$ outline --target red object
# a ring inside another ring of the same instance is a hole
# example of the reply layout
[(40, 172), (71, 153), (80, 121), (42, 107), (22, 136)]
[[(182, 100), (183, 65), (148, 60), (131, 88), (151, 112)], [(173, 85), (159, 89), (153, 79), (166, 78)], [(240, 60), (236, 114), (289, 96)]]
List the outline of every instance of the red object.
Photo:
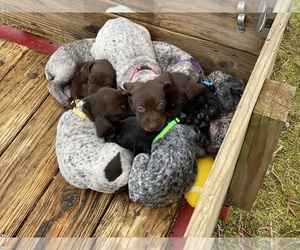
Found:
[(61, 46), (64, 44), (59, 42), (58, 42), (36, 35), (5, 25), (0, 24), (0, 38), (19, 44), (28, 47), (29, 49), (44, 53), (50, 55), (54, 52)]
[[(178, 214), (177, 218), (173, 226), (172, 230), (170, 234), (170, 237), (174, 238), (179, 237), (184, 237), (184, 235), (192, 215), (194, 210), (194, 208), (190, 206), (188, 202), (184, 200), (184, 204), (183, 204), (181, 209)], [(223, 205), (223, 206), (220, 212), (219, 219), (223, 221), (226, 221), (228, 217), (230, 212), (231, 206), (227, 205)]]

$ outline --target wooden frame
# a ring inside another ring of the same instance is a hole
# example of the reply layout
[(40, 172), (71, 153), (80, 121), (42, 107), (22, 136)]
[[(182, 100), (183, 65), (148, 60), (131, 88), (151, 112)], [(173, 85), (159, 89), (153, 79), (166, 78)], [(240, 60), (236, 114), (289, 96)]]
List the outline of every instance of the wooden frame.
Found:
[[(210, 237), (229, 188), (247, 132), (252, 114), (266, 79), (271, 75), (275, 58), (287, 23), (289, 19), (289, 13), (278, 13), (275, 19), (267, 39), (263, 41), (255, 36), (254, 31), (256, 26), (255, 22), (258, 18), (258, 14), (249, 14), (247, 25), (248, 29), (246, 33), (238, 33), (235, 20), (236, 14), (213, 13), (185, 15), (191, 28), (187, 29), (181, 21), (184, 14), (168, 14), (164, 13), (154, 14), (121, 14), (142, 24), (150, 30), (153, 39), (170, 42), (190, 52), (199, 62), (208, 62), (201, 64), (207, 72), (217, 69), (223, 70), (240, 77), (247, 82), (247, 86), (215, 162), (202, 194), (184, 236), (189, 237)], [(40, 33), (62, 35), (70, 39), (75, 39), (94, 36), (105, 21), (116, 16), (112, 14), (74, 13), (1, 13), (1, 17)], [(281, 2), (278, 8), (283, 9), (289, 6), (289, 1)], [(225, 26), (219, 27), (224, 19), (229, 20)], [(246, 164), (242, 158), (239, 166), (243, 166)], [(292, 96), (294, 90), (290, 89), (288, 93)], [(201, 23), (203, 29), (197, 30)], [(216, 32), (208, 33), (213, 28)], [(211, 21), (204, 24), (204, 20)], [(269, 163), (265, 161), (265, 166)], [(239, 38), (232, 42), (235, 38)], [(248, 204), (248, 208), (252, 206)]]

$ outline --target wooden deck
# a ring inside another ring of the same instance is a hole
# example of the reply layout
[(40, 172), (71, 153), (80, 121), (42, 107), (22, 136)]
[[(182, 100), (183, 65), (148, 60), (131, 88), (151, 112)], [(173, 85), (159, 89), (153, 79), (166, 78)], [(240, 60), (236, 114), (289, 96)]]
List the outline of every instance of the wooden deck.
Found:
[(152, 209), (140, 206), (129, 201), (127, 194), (104, 194), (88, 190), (77, 189), (66, 182), (61, 175), (58, 168), (55, 152), (55, 144), (56, 126), (59, 118), (64, 111), (49, 93), (46, 88), (48, 82), (44, 76), (44, 68), (49, 56), (44, 54), (33, 51), (27, 48), (4, 40), (0, 40), (0, 106), (1, 113), (0, 124), (0, 233), (6, 237), (168, 237), (181, 204), (177, 203), (170, 206), (158, 209)]

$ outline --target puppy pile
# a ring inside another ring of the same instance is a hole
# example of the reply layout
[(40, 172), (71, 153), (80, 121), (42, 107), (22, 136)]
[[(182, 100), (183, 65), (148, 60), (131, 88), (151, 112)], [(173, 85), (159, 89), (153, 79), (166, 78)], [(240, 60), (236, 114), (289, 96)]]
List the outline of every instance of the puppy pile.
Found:
[[(56, 152), (59, 169), (67, 182), (79, 188), (89, 188), (99, 192), (112, 193), (127, 190), (131, 200), (143, 205), (153, 207), (166, 206), (181, 199), (193, 183), (197, 172), (196, 159), (207, 154), (216, 155), (226, 132), (244, 87), (240, 80), (217, 70), (206, 77), (202, 69), (197, 62), (190, 54), (173, 45), (163, 42), (152, 41), (148, 29), (125, 18), (116, 18), (108, 21), (99, 31), (95, 39), (82, 39), (59, 48), (50, 58), (45, 69), (46, 78), (52, 81), (48, 85), (49, 93), (67, 110), (60, 119), (57, 127)], [(215, 92), (211, 91), (206, 82), (214, 82)]]

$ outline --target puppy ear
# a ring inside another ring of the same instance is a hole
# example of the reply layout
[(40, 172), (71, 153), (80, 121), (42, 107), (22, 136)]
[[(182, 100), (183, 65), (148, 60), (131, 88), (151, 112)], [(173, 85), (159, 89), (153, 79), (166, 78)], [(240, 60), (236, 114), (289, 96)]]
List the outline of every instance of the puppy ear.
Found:
[(205, 85), (195, 82), (191, 82), (191, 84), (187, 84), (188, 88), (185, 88), (185, 92), (186, 96), (187, 97), (189, 101), (193, 100), (203, 92), (205, 91), (209, 91), (207, 87)]
[(82, 112), (86, 114), (88, 118), (92, 121), (96, 120), (95, 119), (93, 112), (91, 103), (90, 102), (89, 98), (86, 98), (82, 101), (84, 101), (84, 103), (82, 107)]
[(169, 72), (164, 72), (166, 73), (161, 74), (160, 78), (162, 82), (164, 85), (164, 86), (165, 91), (168, 87), (172, 86), (172, 78)]
[(107, 141), (111, 140), (114, 136), (115, 134), (115, 130), (114, 126), (110, 123), (106, 117), (101, 116), (97, 116), (95, 119), (96, 130), (97, 132), (98, 137), (102, 138), (103, 136), (106, 141)]
[(94, 61), (89, 61), (85, 63), (81, 69), (82, 76), (82, 80), (83, 79), (87, 81), (89, 78), (90, 70), (94, 63)]
[(132, 91), (134, 87), (134, 83), (132, 82), (126, 82), (126, 84), (125, 82), (123, 86), (124, 88), (125, 89), (120, 88), (122, 94), (124, 95), (131, 96), (131, 91)]

